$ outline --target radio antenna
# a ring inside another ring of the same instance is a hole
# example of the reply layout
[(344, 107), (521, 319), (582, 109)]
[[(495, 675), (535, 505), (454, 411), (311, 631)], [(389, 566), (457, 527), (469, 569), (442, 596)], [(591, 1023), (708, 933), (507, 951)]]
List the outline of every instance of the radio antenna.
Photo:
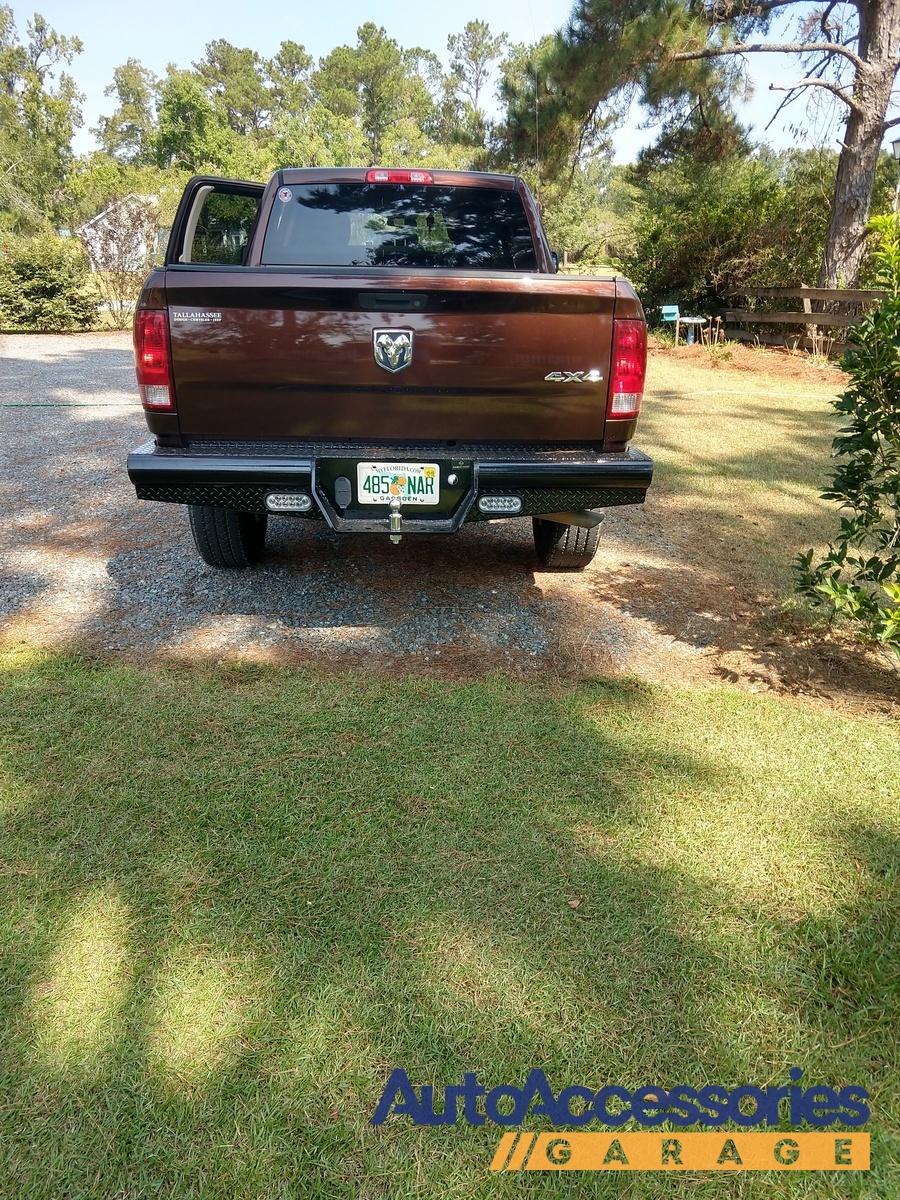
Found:
[[(536, 66), (534, 71), (535, 87), (534, 113), (535, 117), (535, 148), (536, 172), (535, 193), (538, 200), (540, 191), (540, 160), (539, 137), (539, 80)], [(537, 50), (538, 42), (532, 9), (530, 0), (527, 0), (529, 15), (532, 26), (535, 50)]]
[(541, 150), (538, 113), (539, 111), (539, 102), (538, 89), (540, 85), (538, 78), (538, 72), (534, 71), (534, 156), (540, 172)]
[(535, 69), (535, 104), (534, 108), (535, 116), (535, 142), (536, 164), (536, 192), (539, 199), (540, 185), (540, 159), (539, 136), (539, 77)]

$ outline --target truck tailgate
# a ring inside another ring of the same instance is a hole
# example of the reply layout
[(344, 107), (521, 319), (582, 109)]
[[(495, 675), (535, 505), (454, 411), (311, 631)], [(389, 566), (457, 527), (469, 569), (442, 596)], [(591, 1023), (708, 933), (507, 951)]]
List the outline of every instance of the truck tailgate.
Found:
[[(444, 274), (383, 270), (375, 272), (282, 268), (207, 268), (170, 265), (165, 276), (177, 411), (182, 435), (209, 438), (352, 438), (413, 440), (600, 441), (603, 437), (616, 281), (505, 273)], [(376, 363), (376, 339), (384, 330), (391, 340), (402, 330), (411, 335), (411, 362), (394, 370)]]

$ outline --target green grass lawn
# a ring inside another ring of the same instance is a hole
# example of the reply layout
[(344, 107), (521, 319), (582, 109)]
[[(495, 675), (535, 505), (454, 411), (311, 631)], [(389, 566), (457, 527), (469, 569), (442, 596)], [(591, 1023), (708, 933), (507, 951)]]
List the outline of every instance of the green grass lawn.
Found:
[[(896, 727), (728, 690), (670, 690), (633, 682), (529, 683), (326, 678), (258, 666), (145, 672), (23, 652), (2, 660), (2, 746), (0, 1196), (222, 1198), (568, 1196), (890, 1197), (898, 1195), (898, 839)], [(488, 1085), (523, 1082), (530, 1067), (544, 1066), (552, 1085), (784, 1084), (796, 1064), (808, 1083), (863, 1084), (873, 1095), (871, 1174), (609, 1175), (488, 1175), (500, 1128), (415, 1128), (402, 1118), (373, 1129), (368, 1122), (391, 1068), (400, 1065), (416, 1083), (456, 1083), (471, 1069)]]

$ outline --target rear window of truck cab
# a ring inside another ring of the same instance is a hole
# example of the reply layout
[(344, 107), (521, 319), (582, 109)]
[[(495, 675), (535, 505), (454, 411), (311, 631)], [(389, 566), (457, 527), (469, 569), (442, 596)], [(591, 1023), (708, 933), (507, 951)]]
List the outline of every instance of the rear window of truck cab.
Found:
[(426, 185), (358, 183), (283, 186), (278, 190), (266, 232), (261, 261), (265, 265), (293, 265), (470, 269), (532, 271), (538, 269), (535, 248), (522, 200), (516, 192), (490, 188)]

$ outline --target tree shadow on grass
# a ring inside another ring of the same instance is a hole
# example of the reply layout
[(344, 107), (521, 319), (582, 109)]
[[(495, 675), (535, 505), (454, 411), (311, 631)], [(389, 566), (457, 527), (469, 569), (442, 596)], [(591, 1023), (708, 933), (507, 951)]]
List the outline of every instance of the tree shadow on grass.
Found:
[[(454, 689), (426, 681), (318, 680), (265, 669), (147, 674), (49, 665), (6, 675), (4, 894), (6, 956), (0, 986), (4, 1034), (1, 1190), (20, 1195), (334, 1196), (621, 1195), (621, 1180), (487, 1177), (499, 1129), (414, 1129), (402, 1118), (374, 1130), (367, 1123), (392, 1067), (402, 1064), (416, 1083), (456, 1083), (471, 1069), (488, 1085), (523, 1082), (531, 1066), (543, 1066), (556, 1090), (569, 1084), (781, 1083), (796, 1061), (865, 1085), (855, 1050), (832, 1054), (844, 1021), (813, 988), (799, 1001), (811, 937), (832, 948), (847, 924), (881, 917), (863, 893), (838, 915), (806, 913), (802, 937), (775, 897), (729, 877), (728, 860), (747, 833), (737, 798), (756, 784), (700, 743), (690, 747), (652, 689), (631, 683), (537, 692), (498, 681)], [(867, 1195), (865, 1181), (846, 1176), (812, 1194), (786, 1179), (741, 1177), (730, 1183), (631, 1177), (635, 1195)], [(703, 833), (707, 813), (725, 832), (720, 858), (694, 856), (690, 823)], [(809, 869), (813, 892), (831, 859), (846, 865), (848, 850), (829, 842)], [(757, 814), (761, 826), (783, 810), (773, 802)]]
[[(817, 625), (799, 596), (793, 601), (796, 576), (792, 566), (799, 554), (834, 537), (839, 524), (840, 510), (817, 497), (828, 472), (829, 427), (820, 416), (816, 432), (805, 432), (807, 414), (793, 417), (798, 428), (773, 447), (771, 430), (761, 424), (767, 410), (760, 409), (760, 449), (711, 457), (708, 448), (692, 453), (676, 442), (653, 446), (658, 456), (654, 486), (643, 513), (609, 516), (609, 535), (620, 543), (625, 560), (586, 577), (585, 597), (573, 592), (569, 611), (560, 618), (572, 626), (584, 620), (585, 602), (603, 601), (646, 623), (647, 629), (706, 656), (704, 671), (729, 681), (864, 703), (884, 701), (887, 708), (900, 701), (900, 678), (888, 663), (854, 645), (847, 630), (830, 631), (823, 621)], [(778, 429), (787, 428), (791, 414), (778, 411)], [(754, 412), (756, 406), (743, 404), (740, 413)], [(691, 661), (685, 660), (685, 675), (690, 678)]]

